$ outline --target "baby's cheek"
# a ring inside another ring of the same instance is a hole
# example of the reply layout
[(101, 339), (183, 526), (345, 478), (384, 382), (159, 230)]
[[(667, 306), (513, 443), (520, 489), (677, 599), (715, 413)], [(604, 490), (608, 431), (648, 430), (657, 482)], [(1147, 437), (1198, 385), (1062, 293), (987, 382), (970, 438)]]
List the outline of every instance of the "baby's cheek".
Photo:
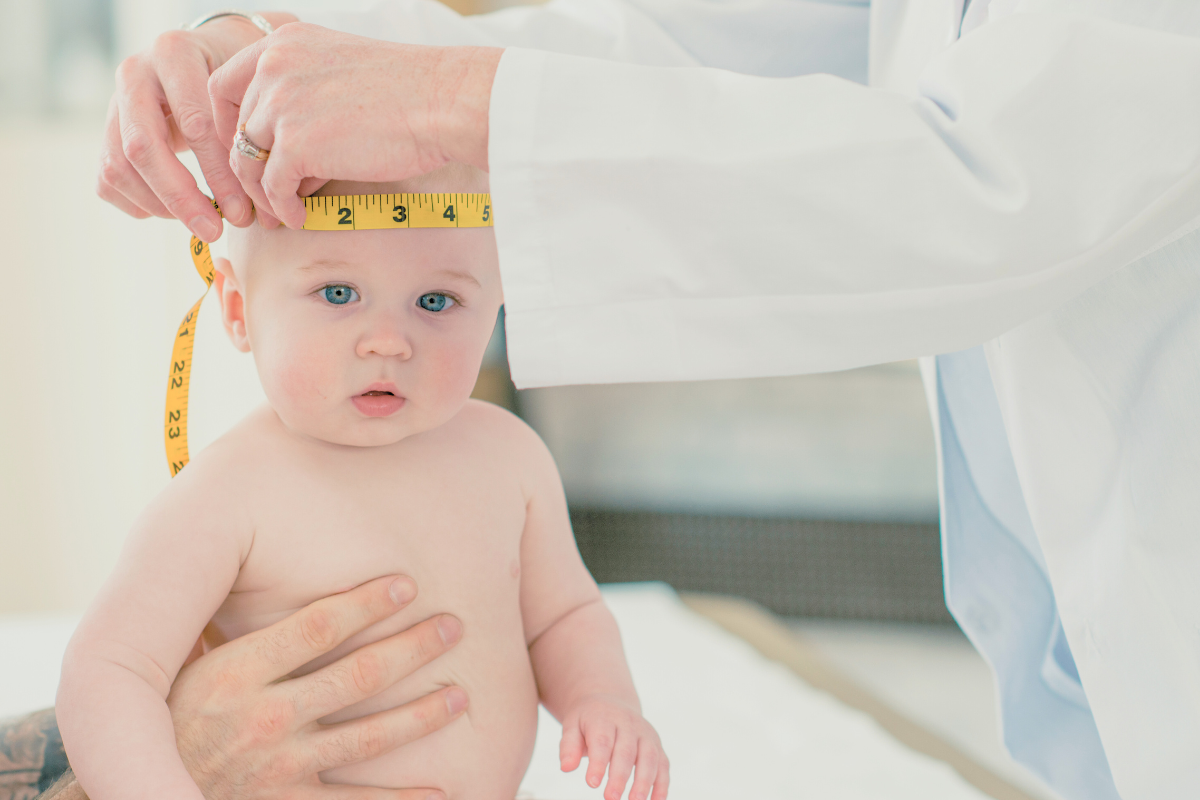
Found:
[(470, 342), (458, 347), (449, 342), (448, 346), (442, 347), (436, 357), (429, 360), (430, 368), (426, 376), (431, 392), (441, 407), (450, 409), (450, 416), (469, 398), (477, 380), (482, 353), (482, 349), (475, 347)]
[(276, 343), (265, 356), (260, 358), (259, 371), (264, 383), (264, 388), (272, 404), (279, 412), (305, 415), (316, 413), (327, 404), (329, 394), (335, 385), (335, 371), (319, 343), (303, 341), (297, 338), (287, 338)]

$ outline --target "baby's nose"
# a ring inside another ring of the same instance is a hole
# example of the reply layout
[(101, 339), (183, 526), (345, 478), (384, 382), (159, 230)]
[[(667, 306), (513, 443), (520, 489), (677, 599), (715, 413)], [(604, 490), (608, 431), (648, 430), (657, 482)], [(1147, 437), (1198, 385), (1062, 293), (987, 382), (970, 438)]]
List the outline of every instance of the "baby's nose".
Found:
[(412, 356), (411, 343), (402, 325), (397, 320), (381, 319), (375, 322), (359, 339), (356, 350), (359, 357), (366, 357), (370, 355), (375, 355), (387, 357), (398, 357), (405, 360)]

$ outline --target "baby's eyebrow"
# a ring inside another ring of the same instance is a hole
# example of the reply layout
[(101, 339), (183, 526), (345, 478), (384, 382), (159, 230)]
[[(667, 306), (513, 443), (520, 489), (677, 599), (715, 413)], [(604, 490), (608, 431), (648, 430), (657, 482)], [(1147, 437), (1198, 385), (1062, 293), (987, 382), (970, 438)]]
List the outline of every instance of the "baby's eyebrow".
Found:
[[(321, 270), (335, 270), (352, 268), (354, 265), (349, 262), (335, 259), (319, 259), (297, 267), (300, 270), (306, 272)], [(481, 288), (481, 284), (477, 278), (466, 272), (450, 269), (439, 269), (434, 271), (434, 275), (439, 275), (474, 284), (477, 288)]]
[(480, 282), (472, 275), (468, 273), (460, 271), (447, 269), (440, 269), (434, 273), (457, 279), (474, 284), (477, 288), (481, 288)]
[(353, 266), (348, 262), (339, 260), (325, 259), (319, 259), (302, 265), (298, 268), (302, 271), (310, 271), (328, 269), (344, 269)]

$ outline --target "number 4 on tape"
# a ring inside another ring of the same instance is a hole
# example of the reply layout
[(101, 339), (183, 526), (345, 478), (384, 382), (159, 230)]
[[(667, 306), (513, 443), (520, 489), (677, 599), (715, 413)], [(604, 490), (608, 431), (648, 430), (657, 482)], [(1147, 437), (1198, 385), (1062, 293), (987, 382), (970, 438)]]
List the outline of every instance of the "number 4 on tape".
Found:
[[(463, 228), (492, 227), (494, 223), (490, 194), (405, 194), (310, 197), (304, 199), (307, 215), (304, 230), (354, 230), (407, 228)], [(214, 281), (214, 266), (208, 244), (192, 236), (190, 249), (195, 268), (206, 285), (205, 292), (184, 318), (174, 340), (164, 420), (164, 438), (171, 476), (177, 475), (190, 460), (188, 446), (188, 405), (196, 326), (201, 305)]]

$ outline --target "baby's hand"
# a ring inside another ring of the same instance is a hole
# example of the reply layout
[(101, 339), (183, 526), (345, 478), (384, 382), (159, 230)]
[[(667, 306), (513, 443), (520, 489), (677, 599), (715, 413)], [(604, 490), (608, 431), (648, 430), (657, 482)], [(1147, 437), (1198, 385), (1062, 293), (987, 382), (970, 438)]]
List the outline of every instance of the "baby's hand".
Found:
[(599, 787), (607, 766), (609, 777), (604, 794), (605, 800), (620, 800), (636, 763), (636, 775), (628, 800), (646, 800), (653, 785), (653, 800), (666, 800), (669, 779), (669, 764), (656, 731), (642, 716), (638, 710), (611, 696), (595, 695), (582, 700), (563, 717), (563, 736), (560, 747), (561, 769), (569, 773), (578, 767), (583, 756), (587, 755), (589, 763), (586, 773), (586, 782), (593, 788)]

